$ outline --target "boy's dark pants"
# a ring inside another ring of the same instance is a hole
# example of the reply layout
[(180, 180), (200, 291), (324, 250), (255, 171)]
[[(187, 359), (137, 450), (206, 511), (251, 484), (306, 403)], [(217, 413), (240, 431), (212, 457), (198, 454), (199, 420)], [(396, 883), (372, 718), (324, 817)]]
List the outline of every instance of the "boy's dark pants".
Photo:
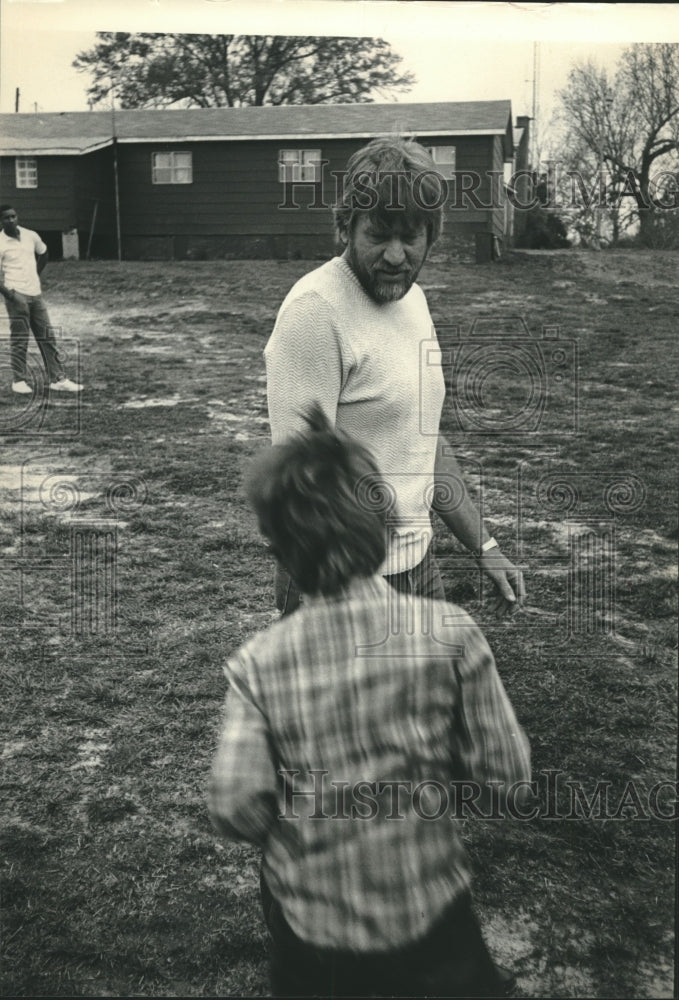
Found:
[(363, 954), (323, 949), (304, 942), (293, 933), (262, 877), (261, 888), (265, 918), (270, 932), (271, 993), (276, 997), (295, 996), (341, 997), (369, 996), (450, 997), (494, 997), (503, 995), (504, 991), (482, 937), (478, 923), (472, 910), (470, 894), (466, 894), (452, 904), (423, 939), (392, 952)]

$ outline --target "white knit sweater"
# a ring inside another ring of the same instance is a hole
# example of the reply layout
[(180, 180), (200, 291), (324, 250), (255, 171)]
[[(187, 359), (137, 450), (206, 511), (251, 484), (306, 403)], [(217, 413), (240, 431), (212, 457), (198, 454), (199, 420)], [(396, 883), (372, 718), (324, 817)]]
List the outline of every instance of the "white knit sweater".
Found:
[(445, 390), (435, 332), (423, 291), (415, 284), (401, 301), (378, 305), (367, 295), (344, 258), (336, 257), (299, 280), (284, 300), (265, 351), (269, 416), (274, 445), (305, 426), (301, 413), (316, 400), (334, 425), (357, 439), (371, 451), (380, 470), (396, 495), (396, 506), (388, 516), (394, 534), (382, 572), (388, 574), (412, 568), (423, 558), (432, 535), (430, 512), (436, 442)]

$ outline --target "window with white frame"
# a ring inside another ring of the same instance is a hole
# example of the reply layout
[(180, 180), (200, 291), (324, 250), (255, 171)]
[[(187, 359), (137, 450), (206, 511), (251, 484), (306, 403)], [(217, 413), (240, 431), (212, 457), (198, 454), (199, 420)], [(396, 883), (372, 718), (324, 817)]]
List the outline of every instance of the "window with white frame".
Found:
[(16, 158), (15, 167), (16, 188), (38, 188), (38, 179), (37, 160), (34, 158)]
[(279, 181), (283, 183), (299, 183), (303, 182), (316, 183), (321, 180), (321, 149), (281, 149), (279, 153), (278, 165), (279, 169)]
[(445, 174), (454, 173), (456, 165), (456, 146), (433, 146), (428, 149), (432, 157), (437, 166), (445, 167)]
[(191, 184), (193, 180), (192, 173), (192, 152), (173, 151), (169, 152), (152, 153), (152, 184)]

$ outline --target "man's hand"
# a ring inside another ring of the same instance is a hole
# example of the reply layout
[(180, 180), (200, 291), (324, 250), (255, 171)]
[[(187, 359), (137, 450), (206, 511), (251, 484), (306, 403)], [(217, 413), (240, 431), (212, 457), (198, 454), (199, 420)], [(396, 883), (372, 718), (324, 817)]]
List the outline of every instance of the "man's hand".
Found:
[(525, 598), (525, 589), (522, 571), (513, 565), (497, 546), (481, 553), (478, 560), (480, 567), (496, 588), (492, 600), (492, 606), (495, 613), (501, 617), (512, 614), (522, 605)]

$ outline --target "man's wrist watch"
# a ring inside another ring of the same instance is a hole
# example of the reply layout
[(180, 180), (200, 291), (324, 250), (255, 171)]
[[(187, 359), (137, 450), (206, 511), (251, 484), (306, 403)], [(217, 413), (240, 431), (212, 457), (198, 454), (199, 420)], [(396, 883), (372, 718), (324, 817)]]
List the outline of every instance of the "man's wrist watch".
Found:
[(495, 548), (499, 548), (498, 542), (496, 541), (494, 537), (491, 537), (483, 543), (480, 549), (477, 553), (477, 557), (479, 558), (485, 553)]

